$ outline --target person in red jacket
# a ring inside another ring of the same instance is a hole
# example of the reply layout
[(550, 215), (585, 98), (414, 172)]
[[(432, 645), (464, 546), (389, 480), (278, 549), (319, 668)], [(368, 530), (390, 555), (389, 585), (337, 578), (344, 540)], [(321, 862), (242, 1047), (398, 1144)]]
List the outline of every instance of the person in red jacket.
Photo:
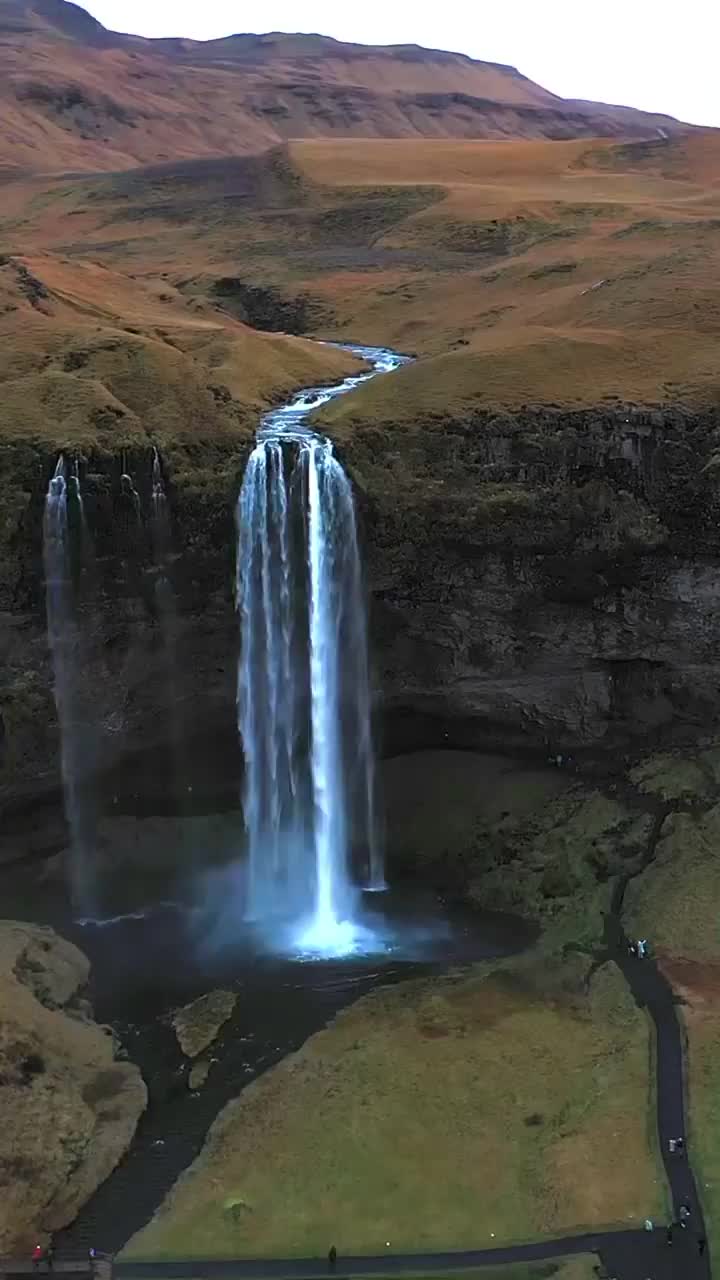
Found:
[(37, 1271), (45, 1255), (42, 1245), (38, 1243), (35, 1246), (32, 1252), (32, 1267), (33, 1271)]

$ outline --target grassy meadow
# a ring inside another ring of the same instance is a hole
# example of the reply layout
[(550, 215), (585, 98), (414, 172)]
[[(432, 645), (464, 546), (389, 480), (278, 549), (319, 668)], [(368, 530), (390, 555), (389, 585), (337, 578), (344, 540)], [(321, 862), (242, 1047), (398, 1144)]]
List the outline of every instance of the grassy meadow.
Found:
[[(379, 991), (339, 1016), (331, 1026), (253, 1084), (217, 1119), (199, 1161), (180, 1179), (152, 1222), (129, 1243), (127, 1258), (324, 1255), (333, 1239), (346, 1253), (398, 1252), (486, 1247), (612, 1224), (635, 1225), (664, 1211), (664, 1188), (650, 1139), (653, 1103), (647, 1026), (612, 965), (598, 971), (586, 991), (580, 965), (539, 966), (532, 960)], [(617, 1142), (622, 1142), (623, 1160), (617, 1161)]]

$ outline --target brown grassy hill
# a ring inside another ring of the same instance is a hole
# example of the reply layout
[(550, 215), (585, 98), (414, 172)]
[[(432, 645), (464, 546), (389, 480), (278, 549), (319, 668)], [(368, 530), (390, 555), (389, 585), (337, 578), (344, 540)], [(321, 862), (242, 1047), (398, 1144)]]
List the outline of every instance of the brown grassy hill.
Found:
[[(11, 252), (50, 248), (70, 265), (90, 260), (141, 278), (154, 290), (174, 289), (179, 299), (221, 322), (216, 309), (273, 328), (272, 300), (278, 303), (278, 328), (292, 327), (321, 337), (388, 343), (426, 358), (395, 376), (373, 384), (330, 411), (337, 424), (363, 413), (395, 420), (488, 404), (596, 404), (606, 397), (649, 403), (715, 403), (720, 393), (717, 340), (720, 323), (720, 134), (708, 129), (685, 138), (628, 143), (587, 141), (306, 140), (258, 157), (197, 162), (49, 182), (38, 178), (4, 185), (6, 217), (0, 240)], [(259, 292), (267, 304), (254, 319), (243, 308)]]
[(671, 133), (685, 128), (669, 117), (592, 103), (564, 101), (536, 85), (513, 68), (414, 46), (372, 47), (344, 44), (325, 37), (275, 34), (264, 36), (239, 35), (204, 43), (176, 39), (151, 40), (109, 32), (77, 6), (62, 0), (0, 0), (0, 107), (3, 119), (0, 166), (47, 170), (113, 170), (180, 159), (252, 152), (292, 137), (526, 137), (657, 136), (658, 130)]
[(198, 305), (189, 306), (170, 284), (145, 284), (92, 262), (73, 262), (48, 252), (21, 256), (7, 255), (0, 259), (0, 380), (2, 391), (0, 427), (3, 440), (33, 439), (41, 448), (100, 448), (114, 453), (124, 447), (183, 442), (247, 440), (252, 436), (259, 412), (300, 384), (341, 376), (353, 362), (341, 353), (280, 334), (262, 335), (230, 316)]
[[(360, 286), (351, 303), (353, 331), (380, 333), (384, 339), (434, 357), (332, 410), (338, 419), (363, 411), (391, 417), (496, 403), (512, 406), (535, 403), (594, 404), (608, 397), (652, 403), (719, 403), (720, 371), (716, 345), (720, 328), (720, 135), (709, 130), (686, 139), (635, 143), (410, 144), (394, 150), (393, 144), (298, 143), (292, 151), (303, 171), (318, 181), (373, 185), (393, 177), (394, 184), (442, 183), (444, 196), (396, 225), (381, 238), (384, 253), (398, 256), (381, 289)], [(331, 273), (320, 293), (340, 300), (350, 296), (349, 284)], [(417, 269), (408, 256), (435, 257), (435, 271)]]

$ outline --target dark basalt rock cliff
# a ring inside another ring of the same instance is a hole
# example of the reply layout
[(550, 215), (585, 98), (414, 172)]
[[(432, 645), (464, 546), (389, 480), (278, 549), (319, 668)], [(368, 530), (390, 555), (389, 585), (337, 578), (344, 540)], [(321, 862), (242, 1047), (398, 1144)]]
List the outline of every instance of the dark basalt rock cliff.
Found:
[[(363, 426), (337, 445), (356, 482), (372, 600), (371, 623), (379, 725), (387, 753), (429, 746), (481, 746), (538, 756), (592, 753), (608, 761), (670, 742), (693, 741), (715, 725), (720, 707), (720, 414), (613, 407), (594, 411), (528, 410), (515, 415), (479, 413), (466, 421), (430, 420), (407, 427)], [(150, 453), (89, 457), (80, 462), (92, 553), (78, 566), (79, 598), (84, 623), (87, 700), (80, 712), (93, 726), (92, 766), (105, 813), (213, 813), (239, 805), (241, 762), (235, 727), (237, 628), (234, 603), (234, 506), (250, 442), (202, 446), (166, 463), (174, 549), (164, 568), (171, 594), (161, 592), (149, 531)], [(24, 444), (2, 450), (2, 568), (0, 584), (0, 796), (4, 816), (0, 858), (52, 851), (64, 845), (57, 729), (45, 632), (41, 539), (44, 494), (56, 457)], [(124, 469), (134, 476), (142, 514), (130, 509), (119, 478)]]
[(720, 414), (631, 408), (590, 411), (528, 410), (515, 415), (480, 413), (465, 422), (429, 421), (404, 430), (359, 429), (341, 446), (363, 500), (374, 608), (373, 633), (385, 708), (440, 717), (455, 742), (558, 751), (638, 749), (649, 740), (690, 736), (716, 720), (720, 687), (720, 490), (718, 486)]

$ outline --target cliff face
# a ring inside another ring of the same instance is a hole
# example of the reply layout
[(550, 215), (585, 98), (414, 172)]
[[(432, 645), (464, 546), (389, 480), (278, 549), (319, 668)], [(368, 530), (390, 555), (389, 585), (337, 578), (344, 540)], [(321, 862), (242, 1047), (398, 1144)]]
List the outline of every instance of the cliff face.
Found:
[[(80, 464), (87, 531), (75, 540), (73, 569), (80, 626), (76, 663), (81, 676), (72, 712), (98, 814), (191, 812), (235, 806), (240, 765), (235, 719), (234, 505), (250, 443), (241, 439), (205, 447), (203, 459), (195, 458), (191, 476), (178, 470), (175, 486), (168, 476), (168, 500), (174, 516), (171, 548), (159, 561), (150, 523), (152, 455), (149, 448), (124, 450), (122, 456), (89, 453)], [(44, 495), (57, 455), (23, 446), (22, 450), (4, 449), (4, 462), (24, 501), (20, 512), (5, 509), (6, 522), (13, 525), (1, 594), (0, 637), (0, 795), (5, 819), (0, 858), (61, 849), (66, 841), (61, 799), (60, 738), (52, 692), (53, 674), (46, 636), (42, 535)], [(121, 473), (133, 474), (137, 498), (124, 491)]]
[[(482, 745), (539, 755), (646, 751), (654, 743), (692, 740), (713, 728), (720, 708), (720, 523), (717, 475), (720, 415), (630, 408), (575, 412), (539, 411), (421, 423), (394, 433), (370, 425), (338, 443), (356, 484), (368, 564), (378, 716), (387, 752), (423, 746)], [(248, 447), (240, 444), (208, 461), (200, 484), (169, 485), (175, 550), (160, 574), (147, 529), (128, 509), (119, 484), (120, 460), (88, 461), (84, 492), (94, 551), (80, 578), (86, 691), (79, 712), (91, 727), (91, 757), (101, 812), (121, 814), (214, 812), (238, 806), (242, 765), (236, 735), (236, 661), (238, 634), (234, 605), (234, 503)], [(45, 637), (39, 530), (49, 456), (35, 472), (16, 539), (3, 628), (2, 772), (6, 814), (2, 856), (59, 848), (64, 838), (59, 810), (59, 747)], [(149, 453), (123, 459), (136, 476), (142, 511), (149, 512)]]
[(430, 422), (393, 434), (390, 456), (378, 451), (378, 430), (356, 431), (342, 446), (364, 497), (376, 647), (386, 708), (439, 717), (455, 742), (491, 742), (563, 752), (628, 749), (655, 737), (695, 734), (717, 717), (720, 674), (717, 454), (720, 420), (717, 410), (700, 414), (632, 408), (581, 412), (544, 411), (499, 415), (483, 413), (462, 422)]

